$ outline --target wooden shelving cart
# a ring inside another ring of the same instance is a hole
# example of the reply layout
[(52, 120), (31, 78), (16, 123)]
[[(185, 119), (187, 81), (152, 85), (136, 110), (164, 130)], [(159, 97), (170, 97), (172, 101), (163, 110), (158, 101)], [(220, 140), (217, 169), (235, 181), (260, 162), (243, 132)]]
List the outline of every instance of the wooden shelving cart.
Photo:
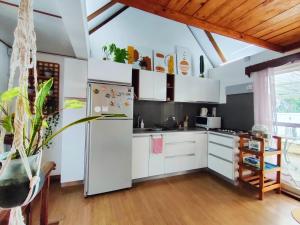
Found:
[[(265, 150), (265, 145), (266, 139), (262, 138), (258, 138), (252, 135), (246, 134), (240, 135), (239, 154), (239, 182), (248, 184), (259, 192), (259, 199), (263, 201), (264, 193), (273, 190), (277, 190), (277, 193), (281, 194), (281, 179), (280, 181), (281, 173), (281, 137), (273, 136), (277, 143), (276, 149)], [(254, 166), (244, 162), (244, 157), (248, 156), (253, 156), (259, 160), (259, 167)], [(274, 166), (270, 168), (266, 168), (266, 164), (265, 159), (271, 156), (276, 156), (277, 162)], [(260, 142), (259, 150), (255, 149), (251, 149), (248, 144), (250, 139)], [(276, 173), (273, 179), (270, 175)], [(245, 175), (245, 170), (247, 172)]]

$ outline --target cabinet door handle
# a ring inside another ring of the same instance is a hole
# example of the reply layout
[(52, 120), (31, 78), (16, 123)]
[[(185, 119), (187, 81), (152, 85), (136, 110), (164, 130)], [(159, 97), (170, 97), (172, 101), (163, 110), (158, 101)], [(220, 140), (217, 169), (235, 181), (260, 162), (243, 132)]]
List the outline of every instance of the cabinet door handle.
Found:
[(187, 154), (177, 155), (169, 156), (165, 156), (165, 158), (177, 158), (187, 156), (195, 156), (195, 153), (190, 153), (192, 154)]
[(209, 141), (209, 143), (210, 143), (220, 146), (231, 149), (232, 151), (233, 149), (233, 147), (231, 146), (226, 145), (218, 143), (213, 141)]
[(176, 142), (168, 142), (164, 144), (168, 144), (172, 145), (177, 144), (190, 143), (196, 143), (196, 141), (180, 141)]
[(213, 157), (214, 157), (226, 162), (233, 164), (233, 162), (229, 160), (223, 158), (214, 154), (210, 153), (208, 154)]

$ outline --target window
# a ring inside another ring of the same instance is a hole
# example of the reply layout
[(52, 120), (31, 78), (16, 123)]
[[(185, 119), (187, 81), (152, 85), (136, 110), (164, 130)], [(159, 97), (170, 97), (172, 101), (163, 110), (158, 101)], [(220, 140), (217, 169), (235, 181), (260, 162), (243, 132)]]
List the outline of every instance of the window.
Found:
[(274, 128), (277, 135), (283, 137), (283, 165), (282, 178), (283, 182), (292, 187), (299, 189), (300, 187), (300, 64), (293, 63), (295, 64), (279, 67), (274, 69), (274, 79), (275, 101), (276, 102), (274, 120)]

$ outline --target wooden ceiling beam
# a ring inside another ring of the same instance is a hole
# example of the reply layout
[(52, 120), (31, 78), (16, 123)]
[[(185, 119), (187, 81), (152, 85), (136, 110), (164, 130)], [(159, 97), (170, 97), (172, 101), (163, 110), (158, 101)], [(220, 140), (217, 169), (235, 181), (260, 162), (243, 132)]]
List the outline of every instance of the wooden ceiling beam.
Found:
[(279, 52), (284, 52), (284, 47), (282, 46), (271, 43), (240, 32), (235, 31), (221, 26), (210, 23), (192, 16), (186, 15), (168, 8), (162, 6), (157, 4), (150, 3), (146, 0), (116, 0), (116, 1), (129, 6), (154, 14), (188, 25), (192, 26), (211, 32), (215, 33), (232, 38), (238, 40), (252, 44), (268, 49)]
[(284, 65), (288, 63), (293, 62), (300, 60), (300, 53), (296, 53), (294, 54), (293, 54), (274, 59), (257, 64), (249, 66), (245, 68), (245, 74), (250, 77), (251, 73), (256, 72), (269, 68), (278, 67)]
[[(58, 15), (42, 11), (33, 9), (34, 12), (37, 13), (52, 17), (61, 19), (62, 17)], [(12, 3), (6, 1), (0, 0), (0, 3), (3, 4), (14, 7), (18, 8), (19, 6), (19, 5)]]
[(129, 6), (125, 6), (123, 7), (108, 18), (104, 21), (89, 31), (89, 35), (90, 35), (96, 31), (109, 22), (123, 12), (128, 8), (129, 8)]
[(294, 50), (300, 48), (300, 42), (297, 42), (286, 46), (285, 49), (286, 53), (288, 51)]
[(116, 2), (116, 1), (113, 0), (109, 2), (100, 8), (95, 11), (87, 17), (87, 20), (90, 21), (101, 14), (102, 13), (110, 8), (117, 3)]
[(219, 47), (211, 33), (205, 30), (205, 32), (209, 40), (213, 46), (217, 53), (223, 63), (227, 62), (227, 61), (222, 51)]

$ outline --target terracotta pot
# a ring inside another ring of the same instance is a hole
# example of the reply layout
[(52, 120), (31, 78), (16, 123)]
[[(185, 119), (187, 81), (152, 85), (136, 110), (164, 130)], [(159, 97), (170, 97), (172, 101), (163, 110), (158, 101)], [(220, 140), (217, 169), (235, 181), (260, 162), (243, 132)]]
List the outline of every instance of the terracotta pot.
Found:
[[(15, 159), (10, 162), (8, 166), (3, 172), (3, 173), (0, 177), (0, 208), (7, 209), (16, 207), (22, 205), (26, 199), (28, 195), (29, 191), (29, 184), (30, 182), (28, 178), (23, 164), (21, 159)], [(38, 164), (38, 155), (34, 155), (29, 157), (29, 161), (32, 173), (35, 175), (37, 170)], [(40, 175), (40, 180), (38, 193), (41, 189), (44, 183), (45, 178), (41, 171)]]

